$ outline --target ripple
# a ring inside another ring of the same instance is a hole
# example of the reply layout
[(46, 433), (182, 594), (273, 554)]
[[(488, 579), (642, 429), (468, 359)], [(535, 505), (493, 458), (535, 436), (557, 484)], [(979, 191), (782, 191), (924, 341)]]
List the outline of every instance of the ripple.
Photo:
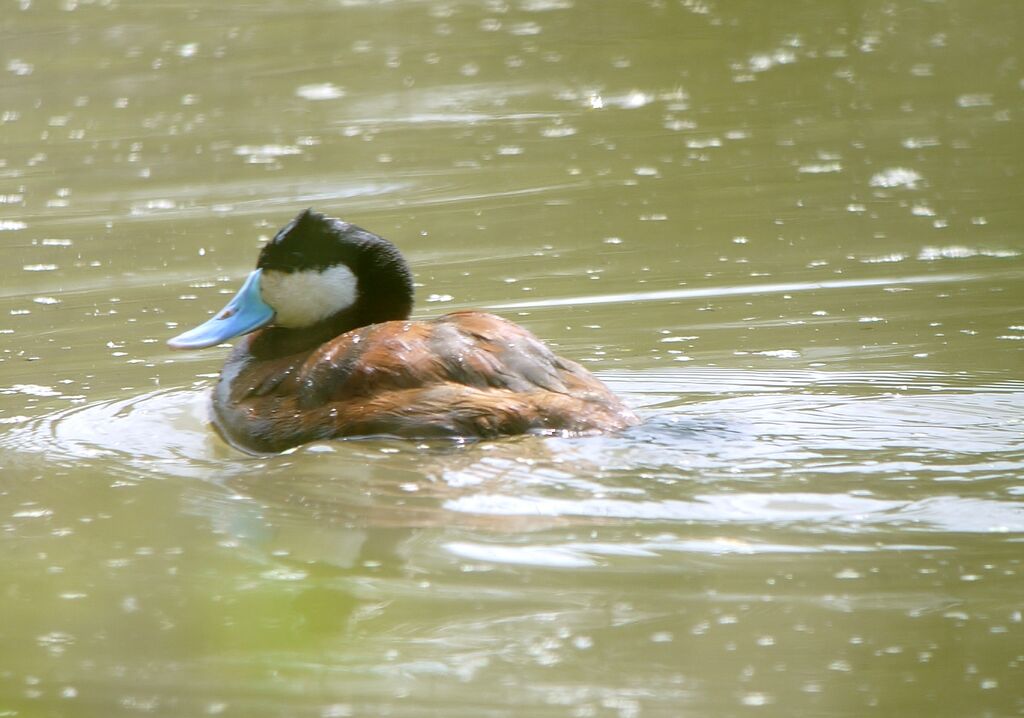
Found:
[(207, 390), (162, 389), (127, 398), (91, 402), (35, 417), (27, 418), (0, 435), (0, 447), (14, 451), (43, 454), (49, 462), (73, 463), (83, 460), (101, 459), (114, 468), (120, 466), (147, 472), (158, 471), (186, 475), (202, 475), (208, 473), (213, 465), (224, 468), (218, 460), (229, 453), (209, 427), (207, 419)]
[(845, 494), (749, 493), (743, 494), (698, 496), (695, 500), (634, 501), (615, 499), (561, 499), (490, 494), (466, 496), (446, 502), (446, 507), (454, 511), (486, 514), (560, 516), (581, 516), (652, 521), (690, 521), (784, 523), (798, 521), (831, 522), (839, 519), (860, 520), (867, 515), (902, 508), (903, 504), (898, 502), (855, 497)]
[(743, 286), (688, 288), (545, 299), (487, 305), (486, 309), (501, 310), (532, 308), (545, 308), (597, 304), (623, 304), (636, 302), (785, 293), (804, 291), (819, 291), (825, 289), (842, 289), (911, 284), (925, 284), (963, 282), (983, 278), (979, 275), (965, 274), (946, 274), (880, 278), (864, 278), (844, 280), (827, 280), (816, 282), (799, 282), (758, 284)]
[[(265, 517), (244, 522), (299, 526), (325, 521), (406, 528), (458, 525), (476, 530), (541, 530), (555, 525), (657, 522), (708, 527), (782, 525), (800, 530), (854, 532), (883, 527), (921, 531), (1024, 532), (1024, 506), (1010, 495), (991, 492), (1024, 467), (1024, 445), (1019, 428), (1024, 420), (1024, 384), (998, 373), (761, 371), (697, 368), (691, 370), (607, 373), (602, 377), (644, 413), (644, 424), (615, 435), (579, 438), (518, 437), (466, 445), (374, 439), (315, 443), (275, 457), (244, 457), (223, 444), (207, 424), (207, 383), (74, 406), (41, 416), (12, 420), (0, 435), (0, 449), (37, 454), (64, 467), (91, 460), (108, 473), (155, 477), (171, 475), (224, 484), (237, 496), (253, 497), (268, 509)], [(489, 554), (493, 561), (585, 565), (594, 558), (584, 549)], [(15, 384), (7, 392), (47, 393), (48, 387)], [(463, 546), (454, 552), (469, 559), (476, 549)], [(964, 488), (964, 496), (950, 495), (951, 481)], [(857, 489), (863, 484), (874, 487), (870, 495)]]
[[(469, 495), (448, 501), (445, 505), (448, 510), (475, 514), (584, 517), (638, 521), (681, 522), (719, 525), (741, 523), (839, 528), (844, 524), (862, 532), (871, 525), (884, 524), (901, 525), (914, 532), (1024, 533), (1024, 504), (947, 496), (909, 502), (856, 497), (848, 494), (792, 493), (704, 494), (691, 501), (633, 501), (618, 499), (561, 499), (490, 494)], [(493, 561), (527, 561), (526, 557), (565, 564), (573, 554), (563, 549), (548, 549), (538, 554), (534, 545), (527, 553), (491, 548), (473, 553), (460, 544), (454, 552), (466, 557), (487, 557)], [(584, 559), (576, 558), (577, 565), (584, 565)]]

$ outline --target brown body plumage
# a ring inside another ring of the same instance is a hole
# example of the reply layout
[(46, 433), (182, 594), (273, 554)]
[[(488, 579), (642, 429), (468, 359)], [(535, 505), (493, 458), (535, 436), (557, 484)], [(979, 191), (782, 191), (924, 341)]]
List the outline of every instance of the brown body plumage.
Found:
[(216, 424), (232, 443), (263, 451), (277, 451), (312, 440), (361, 435), (392, 435), (406, 437), (493, 437), (530, 432), (596, 433), (624, 428), (639, 421), (604, 385), (577, 363), (557, 356), (528, 330), (494, 315), (476, 312), (457, 312), (429, 321), (391, 321), (354, 329), (314, 349), (269, 360), (257, 360), (251, 355), (259, 353), (260, 332), (245, 338), (227, 364), (215, 402)]
[(412, 274), (397, 248), (377, 235), (344, 222), (306, 210), (283, 228), (261, 251), (257, 266), (228, 305), (205, 323), (168, 341), (173, 348), (204, 348), (243, 334), (226, 363), (213, 397), (215, 423), (223, 435), (235, 445), (255, 451), (278, 451), (314, 440), (353, 436), (386, 435), (415, 438), (440, 437), (489, 437), (536, 432), (584, 434), (619, 430), (640, 420), (607, 387), (578, 364), (558, 356), (524, 328), (496, 316), (478, 312), (455, 312), (430, 321), (409, 321), (413, 296)]

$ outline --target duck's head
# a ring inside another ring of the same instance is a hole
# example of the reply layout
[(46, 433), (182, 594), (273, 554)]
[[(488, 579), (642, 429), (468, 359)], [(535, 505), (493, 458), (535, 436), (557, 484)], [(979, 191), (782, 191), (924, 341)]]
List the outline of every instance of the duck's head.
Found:
[(408, 318), (413, 302), (413, 286), (411, 272), (397, 248), (385, 239), (348, 223), (306, 209), (282, 229), (261, 250), (256, 268), (248, 277), (239, 291), (223, 309), (206, 322), (169, 340), (168, 346), (178, 349), (196, 349), (212, 346), (268, 325), (294, 330), (328, 326), (340, 333), (356, 327), (389, 320)]

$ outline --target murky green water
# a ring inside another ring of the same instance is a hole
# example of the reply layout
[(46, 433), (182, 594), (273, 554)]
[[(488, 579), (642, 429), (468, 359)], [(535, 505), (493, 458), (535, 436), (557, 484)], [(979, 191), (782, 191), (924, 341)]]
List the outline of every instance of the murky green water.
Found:
[[(1024, 6), (1014, 0), (901, 2), (413, 2), (7, 2), (0, 9), (0, 488), (0, 716), (437, 716), (1012, 715), (1024, 712), (1024, 26)], [(170, 353), (162, 342), (219, 307), (252, 265), (260, 241), (305, 205), (340, 215), (397, 241), (417, 269), (420, 315), (484, 306), (516, 319), (598, 373), (644, 415), (646, 424), (619, 436), (576, 440), (521, 438), (456, 447), (396, 440), (315, 444), (278, 457), (249, 457), (222, 445), (206, 425), (206, 400), (223, 351)]]

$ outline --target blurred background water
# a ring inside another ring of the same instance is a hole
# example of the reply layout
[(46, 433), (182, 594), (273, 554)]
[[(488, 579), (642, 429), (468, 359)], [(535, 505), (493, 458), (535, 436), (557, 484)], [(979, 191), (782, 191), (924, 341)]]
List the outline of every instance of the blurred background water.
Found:
[[(1024, 712), (1024, 207), (1024, 6), (1014, 0), (664, 1), (497, 0), (440, 2), (336, 0), (242, 3), (3, 0), (0, 12), (0, 482), (0, 716), (361, 716), (1012, 715)], [(569, 440), (525, 437), (462, 446), (383, 440), (314, 444), (280, 456), (252, 457), (227, 448), (207, 426), (207, 399), (224, 351), (169, 353), (163, 341), (218, 309), (253, 264), (260, 243), (306, 205), (347, 219), (396, 241), (416, 268), (419, 316), (481, 306), (515, 319), (597, 373), (646, 418), (643, 425), (617, 436)]]

